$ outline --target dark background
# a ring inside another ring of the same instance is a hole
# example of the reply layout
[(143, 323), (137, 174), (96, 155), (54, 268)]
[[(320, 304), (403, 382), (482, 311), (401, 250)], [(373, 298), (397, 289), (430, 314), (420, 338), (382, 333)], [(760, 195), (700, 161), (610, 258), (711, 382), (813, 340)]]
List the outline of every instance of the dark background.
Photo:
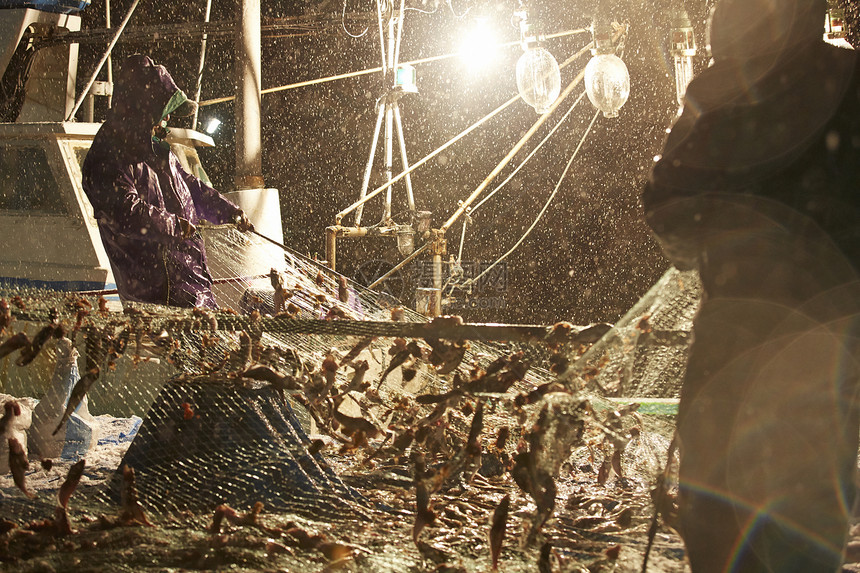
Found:
[[(676, 109), (672, 62), (667, 51), (670, 0), (617, 1), (611, 8), (615, 19), (630, 26), (623, 57), (631, 75), (631, 95), (617, 119), (599, 117), (548, 211), (524, 244), (507, 259), (504, 292), (474, 293), (504, 299), (504, 309), (456, 311), (471, 321), (547, 323), (565, 319), (578, 324), (617, 320), (669, 267), (643, 221), (639, 193)], [(286, 244), (304, 253), (324, 257), (324, 228), (334, 223), (334, 214), (357, 200), (376, 118), (374, 103), (382, 88), (379, 74), (375, 74), (263, 95), (263, 172), (266, 185), (280, 190)], [(515, 64), (522, 50), (508, 47), (495, 66), (478, 73), (467, 73), (458, 57), (417, 67), (419, 94), (404, 97), (400, 104), (410, 162), (418, 161), (516, 93)], [(517, 241), (547, 200), (595, 111), (585, 98), (551, 139), (507, 186), (474, 215), (463, 251), (463, 261), (493, 261)], [(263, 38), (263, 89), (380, 65), (376, 19), (362, 38), (349, 37), (339, 21), (344, 5), (336, 2), (262, 2), (263, 19), (315, 14), (336, 16), (328, 30), (311, 36)], [(530, 106), (519, 102), (412, 174), (418, 208), (432, 211), (434, 227), (443, 223), (539, 117)], [(436, 6), (409, 0), (407, 14), (400, 61), (454, 52), (477, 14), (494, 21), (503, 41), (518, 39), (510, 21), (516, 0), (462, 0)], [(115, 47), (115, 65), (120, 65), (124, 55), (142, 51), (167, 66), (186, 93), (193, 94), (199, 55), (199, 41), (124, 42)], [(215, 136), (218, 148), (201, 151), (201, 158), (215, 186), (222, 190), (232, 190), (235, 158), (232, 102), (200, 108), (201, 126), (212, 115), (225, 122)], [(209, 39), (201, 100), (234, 95), (233, 40), (227, 36)], [(531, 10), (543, 12), (547, 33), (586, 27), (591, 23), (594, 1), (531, 2)], [(142, 0), (129, 26), (203, 20), (205, 1), (177, 5)], [(361, 262), (377, 259), (397, 260), (393, 240), (340, 240), (338, 270), (352, 276)], [(686, 1), (700, 48), (696, 67), (706, 66), (705, 31), (710, 1)], [(588, 33), (550, 41), (547, 46), (560, 63), (590, 40)], [(82, 45), (80, 82), (87, 80), (104, 46)], [(104, 4), (96, 0), (83, 14), (85, 29), (104, 26)], [(235, 19), (238, 2), (213, 0), (212, 21)], [(578, 88), (530, 142), (536, 145), (580, 93)], [(346, 13), (375, 13), (375, 3), (368, 0), (347, 0)], [(562, 89), (587, 64), (589, 54), (562, 71)], [(362, 224), (375, 224), (381, 215), (381, 197), (367, 206)], [(458, 222), (447, 234), (450, 254), (458, 251), (461, 226)], [(119, 23), (131, 2), (111, 3), (113, 24)], [(500, 183), (531, 149), (528, 145), (495, 181)], [(405, 186), (395, 186), (395, 214), (404, 208)], [(382, 183), (381, 142), (371, 189)], [(362, 24), (348, 19), (345, 23), (353, 34), (361, 33)]]

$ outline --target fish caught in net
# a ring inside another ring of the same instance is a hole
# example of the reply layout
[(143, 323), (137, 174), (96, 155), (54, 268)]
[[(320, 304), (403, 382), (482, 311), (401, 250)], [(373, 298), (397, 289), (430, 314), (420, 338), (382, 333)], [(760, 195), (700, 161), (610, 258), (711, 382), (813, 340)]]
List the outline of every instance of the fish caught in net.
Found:
[[(465, 325), (456, 317), (426, 318), (302, 256), (229, 228), (205, 230), (220, 309), (213, 312), (111, 302), (105, 293), (68, 293), (9, 287), (0, 292), (6, 312), (2, 327), (3, 474), (0, 478), (0, 513), (4, 517), (0, 559), (26, 563), (41, 540), (122, 531), (129, 526), (144, 528), (135, 535), (159, 536), (146, 527), (180, 522), (196, 554), (165, 549), (162, 558), (179, 566), (203, 568), (234, 559), (224, 547), (210, 555), (213, 531), (244, 528), (269, 540), (248, 550), (248, 563), (275, 555), (294, 565), (312, 554), (331, 560), (347, 559), (358, 569), (404, 570), (418, 562), (457, 562), (467, 569), (486, 560), (498, 561), (505, 533), (524, 542), (507, 551), (510, 559), (614, 560), (613, 544), (642, 545), (648, 492), (664, 463), (672, 428), (671, 410), (686, 357), (689, 327), (699, 298), (696, 276), (671, 270), (618, 325)], [(491, 521), (488, 551), (473, 555), (454, 550), (457, 534), (464, 541)], [(624, 494), (602, 503), (592, 489), (611, 485)], [(569, 543), (578, 536), (588, 539), (589, 556)], [(404, 541), (382, 551), (379, 537)]]

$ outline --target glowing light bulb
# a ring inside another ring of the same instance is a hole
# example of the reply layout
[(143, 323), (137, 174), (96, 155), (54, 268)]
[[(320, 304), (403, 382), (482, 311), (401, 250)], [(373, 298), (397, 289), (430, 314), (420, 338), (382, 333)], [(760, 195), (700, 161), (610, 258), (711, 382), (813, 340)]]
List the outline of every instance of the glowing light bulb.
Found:
[(476, 74), (490, 67), (498, 57), (498, 42), (495, 35), (485, 18), (476, 20), (474, 27), (465, 38), (460, 46), (460, 57), (471, 73)]
[(518, 91), (523, 100), (535, 109), (537, 113), (543, 114), (547, 112), (558, 97), (560, 92), (560, 70), (557, 62), (550, 52), (538, 45), (527, 49), (517, 62), (516, 73)]
[(625, 63), (620, 58), (613, 54), (596, 54), (587, 64), (584, 77), (588, 97), (592, 104), (603, 113), (605, 117), (610, 118), (617, 117), (620, 109), (628, 99), (630, 91), (630, 84), (629, 73)]

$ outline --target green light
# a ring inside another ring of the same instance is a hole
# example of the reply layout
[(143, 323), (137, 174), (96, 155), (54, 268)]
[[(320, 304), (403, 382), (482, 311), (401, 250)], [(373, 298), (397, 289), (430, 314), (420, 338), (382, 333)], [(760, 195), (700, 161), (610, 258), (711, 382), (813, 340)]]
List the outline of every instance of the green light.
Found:
[(412, 66), (407, 64), (403, 64), (398, 66), (395, 73), (395, 87), (398, 87), (404, 91), (409, 92), (417, 92), (416, 79), (416, 69)]

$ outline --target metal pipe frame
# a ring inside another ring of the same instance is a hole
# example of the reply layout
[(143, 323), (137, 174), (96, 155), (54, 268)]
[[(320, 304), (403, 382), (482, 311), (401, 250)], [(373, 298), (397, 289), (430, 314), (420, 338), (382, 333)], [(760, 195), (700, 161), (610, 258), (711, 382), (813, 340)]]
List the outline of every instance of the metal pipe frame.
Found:
[(397, 226), (369, 227), (359, 227), (361, 226), (350, 227), (335, 225), (326, 227), (325, 234), (326, 259), (329, 266), (332, 270), (336, 271), (337, 248), (337, 241), (338, 237), (351, 237), (355, 238), (369, 236), (397, 236)]
[[(403, 171), (388, 182), (370, 192), (364, 197), (339, 212), (335, 216), (335, 224), (340, 224), (344, 216), (352, 212), (370, 200), (396, 182), (408, 176), (420, 167), (497, 115), (502, 111), (521, 99), (520, 95), (516, 94), (487, 115), (477, 121), (436, 149)], [(591, 49), (593, 43), (589, 43), (559, 66), (562, 70), (579, 57)], [(578, 30), (571, 33), (578, 33)]]
[[(485, 179), (470, 195), (466, 200), (461, 203), (456, 211), (440, 228), (443, 233), (453, 225), (460, 216), (464, 214), (478, 197), (537, 131), (543, 125), (562, 102), (584, 78), (584, 68), (576, 76), (554, 102), (546, 113), (542, 114), (529, 130), (523, 136)], [(591, 47), (590, 43), (575, 56), (579, 56)]]

